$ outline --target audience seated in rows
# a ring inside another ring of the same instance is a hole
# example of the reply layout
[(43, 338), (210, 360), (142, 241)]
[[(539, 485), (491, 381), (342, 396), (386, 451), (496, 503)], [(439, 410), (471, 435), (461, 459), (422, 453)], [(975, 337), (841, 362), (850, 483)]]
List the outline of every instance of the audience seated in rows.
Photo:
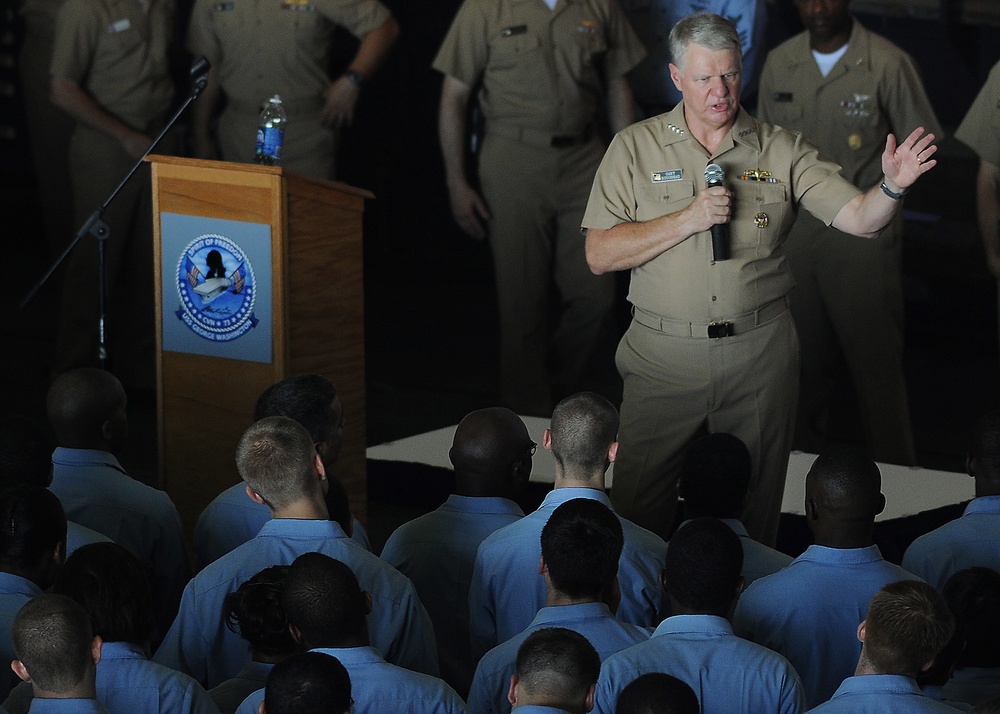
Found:
[(442, 678), (465, 698), (468, 694), (476, 664), (471, 654), (468, 597), (477, 550), (482, 541), (493, 532), (523, 517), (523, 512), (516, 501), (524, 492), (531, 472), (531, 452), (534, 447), (523, 421), (509, 409), (497, 407), (472, 411), (457, 425), (449, 455), (456, 475), (456, 491), (436, 510), (401, 525), (389, 536), (380, 556), (412, 581), (434, 625)]
[[(477, 410), (460, 423), (450, 452), (458, 491), (439, 509), (396, 530), (378, 559), (349, 537), (355, 525), (343, 487), (326, 488), (341, 438), (342, 411), (329, 381), (310, 375), (274, 385), (257, 403), (282, 415), (257, 417), (236, 449), (241, 485), (229, 491), (271, 516), (256, 534), (209, 564), (184, 587), (181, 606), (153, 662), (147, 656), (159, 630), (153, 566), (103, 532), (66, 559), (67, 523), (43, 456), (51, 445), (43, 429), (20, 417), (0, 421), (0, 523), (10, 521), (12, 530), (0, 529), (0, 626), (6, 614), (11, 661), (18, 659), (12, 621), (47, 588), (81, 605), (90, 622), (92, 686), (67, 688), (76, 711), (261, 714), (303, 704), (288, 688), (323, 671), (333, 690), (319, 696), (331, 713), (356, 712), (410, 711), (449, 714), (530, 711), (584, 712), (733, 711), (908, 711), (983, 710), (1000, 688), (1000, 572), (978, 565), (950, 573), (942, 596), (912, 574), (883, 560), (873, 541), (875, 516), (884, 508), (878, 467), (856, 450), (839, 450), (818, 456), (806, 479), (805, 513), (816, 543), (795, 560), (748, 540), (738, 518), (750, 475), (744, 446), (728, 434), (708, 435), (687, 451), (681, 487), (687, 517), (668, 545), (613, 513), (605, 493), (605, 474), (617, 455), (617, 411), (595, 394), (579, 393), (560, 402), (540, 441), (556, 460), (556, 484), (539, 509), (525, 518), (516, 503), (529, 478), (534, 444), (519, 417), (504, 408)], [(161, 535), (155, 527), (136, 536), (128, 518), (145, 503), (170, 502), (161, 491), (134, 491), (114, 455), (124, 431), (125, 394), (115, 378), (97, 370), (76, 370), (55, 380), (46, 403), (59, 445), (52, 456), (54, 486), (65, 479), (73, 496), (89, 482), (141, 496), (128, 508), (98, 502), (88, 512), (117, 513), (117, 531), (140, 541)], [(968, 461), (978, 497), (956, 522), (966, 527), (986, 517), (1000, 465), (1000, 412), (980, 420)], [(8, 714), (23, 714), (54, 705), (39, 699), (30, 666), (15, 662), (11, 673), (28, 678), (3, 701)], [(476, 660), (480, 647), (527, 613), (526, 626)], [(438, 655), (434, 629), (418, 594), (434, 605), (448, 647)], [(474, 671), (467, 708), (460, 693), (436, 676), (446, 662), (449, 679), (465, 686)], [(959, 554), (934, 561), (950, 566), (974, 551), (957, 538)], [(537, 645), (524, 670), (520, 656), (529, 642)], [(319, 440), (302, 423), (311, 420), (325, 431)], [(306, 415), (300, 420), (282, 414), (287, 405)], [(267, 684), (277, 670), (276, 686), (269, 706)], [(649, 573), (658, 574), (656, 593), (648, 590)], [(591, 652), (598, 669), (585, 665)]]

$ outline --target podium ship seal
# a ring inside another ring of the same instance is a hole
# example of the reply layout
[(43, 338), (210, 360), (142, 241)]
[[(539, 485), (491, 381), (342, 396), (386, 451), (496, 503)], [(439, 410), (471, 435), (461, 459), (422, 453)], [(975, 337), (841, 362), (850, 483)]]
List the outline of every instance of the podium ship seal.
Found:
[(259, 320), (252, 314), (257, 289), (250, 261), (235, 242), (219, 234), (204, 234), (191, 241), (184, 249), (178, 262), (176, 275), (180, 307), (175, 314), (196, 334), (211, 341), (222, 342), (239, 338), (257, 325)]

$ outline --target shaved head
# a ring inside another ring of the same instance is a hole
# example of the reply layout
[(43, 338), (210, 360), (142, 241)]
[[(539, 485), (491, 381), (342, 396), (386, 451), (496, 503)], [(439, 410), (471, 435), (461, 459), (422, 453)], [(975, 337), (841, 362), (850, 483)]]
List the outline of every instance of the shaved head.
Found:
[(884, 506), (884, 498), (881, 493), (881, 474), (875, 462), (857, 449), (845, 449), (823, 454), (817, 457), (806, 477), (806, 498), (813, 501), (827, 519), (845, 523), (872, 523)]
[(126, 402), (126, 394), (119, 380), (112, 373), (96, 368), (80, 368), (64, 373), (55, 380), (49, 390), (46, 403), (48, 417), (60, 446), (72, 448), (103, 448), (108, 436), (102, 431), (105, 423), (123, 419)]
[(517, 466), (526, 461), (530, 474), (530, 451), (534, 445), (523, 422), (518, 415), (509, 409), (500, 407), (478, 409), (465, 416), (456, 429), (449, 455), (459, 482), (459, 489), (469, 495), (493, 495), (496, 490), (508, 490)]

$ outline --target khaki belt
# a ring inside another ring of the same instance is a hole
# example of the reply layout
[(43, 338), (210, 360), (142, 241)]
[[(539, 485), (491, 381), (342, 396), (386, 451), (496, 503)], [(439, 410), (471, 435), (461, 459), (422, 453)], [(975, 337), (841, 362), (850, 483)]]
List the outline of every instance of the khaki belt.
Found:
[(705, 338), (719, 338), (745, 333), (776, 318), (788, 309), (787, 297), (782, 297), (768, 303), (754, 311), (736, 317), (730, 320), (705, 323), (680, 321), (662, 317), (633, 306), (632, 313), (635, 321), (644, 326), (671, 336)]
[(593, 133), (589, 127), (580, 134), (576, 135), (554, 135), (549, 132), (522, 127), (497, 123), (488, 123), (486, 130), (486, 135), (493, 134), (534, 146), (542, 147), (565, 148), (582, 145), (588, 142)]

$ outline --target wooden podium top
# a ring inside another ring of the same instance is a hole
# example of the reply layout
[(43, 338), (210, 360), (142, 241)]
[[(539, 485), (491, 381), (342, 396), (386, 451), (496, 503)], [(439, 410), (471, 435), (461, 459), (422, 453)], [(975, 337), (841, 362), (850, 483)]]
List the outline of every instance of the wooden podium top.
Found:
[(283, 167), (190, 158), (153, 154), (146, 156), (146, 162), (177, 166), (187, 166), (205, 169), (214, 169), (231, 170), (291, 177), (295, 179), (329, 188), (333, 188), (344, 193), (366, 199), (372, 199), (376, 196), (369, 190), (356, 187), (342, 182), (326, 180), (293, 171)]

